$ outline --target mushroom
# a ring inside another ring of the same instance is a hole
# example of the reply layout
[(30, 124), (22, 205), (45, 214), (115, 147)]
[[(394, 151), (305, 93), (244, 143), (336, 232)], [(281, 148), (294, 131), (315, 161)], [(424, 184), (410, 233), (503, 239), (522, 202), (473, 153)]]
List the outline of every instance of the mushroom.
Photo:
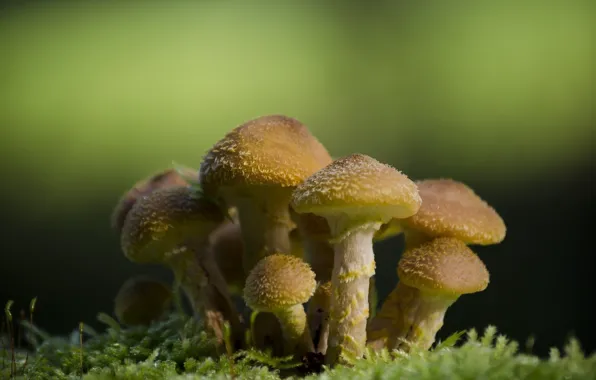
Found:
[(307, 321), (314, 344), (317, 353), (325, 354), (327, 350), (329, 331), (329, 319), (331, 292), (331, 281), (326, 282), (318, 285), (307, 307)]
[(285, 355), (293, 354), (300, 358), (308, 352), (314, 351), (313, 344), (306, 322), (306, 315), (302, 304), (306, 303), (314, 293), (316, 285), (315, 276), (309, 265), (300, 259), (286, 254), (273, 254), (260, 260), (247, 277), (246, 286), (244, 290), (244, 299), (253, 310), (273, 313), (279, 321), (282, 329), (285, 343)]
[(156, 190), (138, 200), (127, 215), (121, 235), (121, 245), (126, 257), (135, 263), (149, 263), (166, 265), (172, 269), (178, 282), (188, 297), (195, 313), (205, 318), (207, 326), (214, 332), (219, 343), (223, 343), (223, 327), (224, 319), (229, 321), (234, 332), (241, 333), (240, 320), (234, 308), (222, 275), (215, 263), (208, 248), (208, 235), (225, 220), (222, 212), (218, 206), (207, 200), (195, 189), (189, 186), (180, 186)]
[(366, 323), (369, 311), (368, 295), (370, 277), (374, 275), (375, 266), (372, 242), (375, 231), (392, 218), (405, 218), (415, 214), (420, 206), (421, 201), (415, 184), (404, 175), (390, 166), (383, 164), (368, 156), (360, 154), (354, 154), (337, 160), (314, 174), (296, 188), (293, 194), (292, 207), (297, 213), (312, 213), (327, 218), (334, 244), (334, 264), (332, 276), (332, 294), (330, 316), (330, 330), (326, 363), (331, 364), (361, 357), (365, 349), (366, 337)]
[(406, 244), (406, 249), (413, 248), (423, 242), (439, 236), (445, 236), (457, 238), (467, 244), (489, 245), (499, 243), (504, 239), (506, 232), (506, 227), (503, 220), (496, 211), (477, 195), (473, 190), (463, 183), (449, 179), (429, 179), (416, 182), (422, 201), (422, 205), (416, 214), (402, 221)]
[(400, 261), (398, 267), (399, 284), (388, 300), (392, 307), (383, 309), (392, 311), (390, 330), (389, 334), (377, 329), (371, 335), (370, 347), (379, 349), (386, 344), (389, 349), (399, 349), (408, 351), (412, 345), (424, 350), (431, 347), (434, 342), (436, 333), (442, 327), (445, 312), (461, 295), (483, 291), (489, 283), (489, 273), (481, 260), (467, 245), (458, 239), (447, 237), (439, 237), (421, 244), (415, 248), (406, 251)]
[(122, 285), (115, 298), (114, 303), (114, 312), (117, 318), (121, 323), (132, 326), (139, 325), (148, 325), (162, 317), (166, 311), (170, 309), (172, 298), (172, 291), (169, 285), (159, 281), (143, 276), (138, 276), (129, 279)]
[(226, 204), (237, 207), (245, 249), (244, 266), (247, 274), (260, 258), (275, 252), (289, 253), (291, 249), (289, 238), (289, 233), (293, 224), (290, 218), (288, 206), (293, 189), (310, 175), (329, 163), (331, 159), (327, 151), (302, 123), (292, 118), (279, 115), (270, 115), (251, 120), (229, 132), (225, 137), (214, 145), (204, 158), (200, 168), (200, 185), (205, 193), (212, 198), (223, 198)]
[(188, 168), (184, 168), (182, 173), (175, 169), (168, 169), (160, 171), (145, 179), (139, 181), (121, 197), (112, 213), (111, 220), (112, 228), (118, 232), (121, 232), (127, 215), (137, 200), (157, 189), (189, 185), (184, 177), (192, 175), (198, 179), (198, 172)]

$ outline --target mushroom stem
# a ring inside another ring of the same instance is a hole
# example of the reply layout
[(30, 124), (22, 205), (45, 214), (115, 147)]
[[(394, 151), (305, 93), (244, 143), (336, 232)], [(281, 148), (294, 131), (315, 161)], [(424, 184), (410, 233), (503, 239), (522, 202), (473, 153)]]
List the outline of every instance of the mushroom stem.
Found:
[(426, 293), (420, 290), (406, 285), (400, 282), (389, 295), (382, 308), (375, 319), (371, 324), (369, 331), (369, 348), (380, 349), (386, 346), (389, 350), (396, 349), (407, 351), (413, 346), (426, 350), (430, 348), (434, 342), (436, 334), (443, 325), (444, 316), (447, 310), (459, 297), (455, 295), (451, 296)]
[(257, 262), (264, 257), (275, 252), (290, 253), (291, 249), (289, 234), (293, 224), (291, 220), (288, 207), (289, 201), (289, 193), (287, 197), (264, 196), (262, 197), (239, 197), (234, 200), (237, 207), (244, 247), (244, 251), (243, 264), (247, 275)]
[(306, 321), (306, 314), (302, 304), (298, 304), (287, 308), (276, 310), (273, 314), (277, 317), (280, 323), (285, 340), (285, 350), (287, 355), (294, 354), (298, 357), (300, 357), (308, 352), (313, 352), (314, 348), (312, 340)]
[(375, 265), (372, 240), (381, 223), (373, 223), (367, 223), (352, 228), (341, 234), (337, 234), (338, 226), (330, 223), (333, 236), (339, 236), (334, 245), (335, 252), (332, 279), (332, 292), (330, 310), (330, 330), (326, 362), (333, 365), (339, 361), (350, 361), (363, 355), (366, 342), (366, 324), (369, 313), (369, 305), (368, 300), (370, 277), (374, 275)]
[(210, 282), (212, 275), (201, 263), (197, 258), (194, 251), (184, 247), (180, 250), (186, 250), (187, 252), (174, 254), (169, 261), (170, 266), (174, 272), (176, 280), (180, 285), (185, 294), (189, 300), (194, 313), (196, 317), (203, 318), (208, 329), (212, 330), (217, 340), (221, 345), (224, 341), (224, 321), (229, 321), (233, 332), (234, 346), (241, 342), (237, 336), (242, 329), (238, 315), (234, 308), (230, 298), (221, 293), (218, 288), (214, 284)]

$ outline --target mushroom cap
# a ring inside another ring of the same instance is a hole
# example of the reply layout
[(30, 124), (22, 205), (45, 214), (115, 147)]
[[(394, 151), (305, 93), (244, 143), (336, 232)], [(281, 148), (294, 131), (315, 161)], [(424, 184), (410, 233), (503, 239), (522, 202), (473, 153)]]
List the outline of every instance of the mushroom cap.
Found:
[(499, 243), (504, 239), (506, 232), (506, 226), (498, 213), (465, 184), (449, 179), (430, 179), (417, 182), (419, 193), (423, 201), (422, 205), (416, 214), (402, 222), (405, 227), (417, 230), (431, 236), (447, 236), (457, 238), (468, 244), (486, 245)]
[[(154, 174), (149, 177), (139, 181), (121, 197), (113, 211), (111, 217), (111, 225), (117, 232), (121, 232), (127, 215), (137, 200), (143, 196), (148, 194), (157, 189), (189, 185), (183, 177), (176, 169), (167, 169)], [(188, 175), (192, 175), (196, 176), (198, 181), (198, 171), (191, 173), (189, 171)]]
[(171, 304), (172, 296), (172, 291), (169, 285), (159, 281), (143, 276), (139, 276), (128, 279), (121, 287), (114, 300), (114, 311), (116, 316), (120, 322), (129, 325), (148, 325), (153, 321), (161, 317)]
[(465, 243), (457, 239), (448, 237), (438, 237), (404, 253), (398, 265), (398, 277), (404, 284), (421, 290), (430, 293), (450, 295), (457, 295), (478, 292), (484, 290), (489, 282), (489, 273), (483, 262)]
[(294, 256), (276, 253), (261, 259), (248, 275), (244, 292), (244, 298), (248, 306), (256, 310), (270, 312), (290, 307), (307, 302), (313, 294), (316, 286), (315, 275), (308, 264)]
[(121, 236), (121, 246), (128, 259), (138, 263), (164, 263), (173, 254), (191, 239), (205, 237), (224, 221), (224, 216), (219, 206), (207, 200), (198, 192), (190, 186), (182, 186), (156, 190), (138, 200), (127, 215)]
[(295, 187), (310, 175), (331, 162), (331, 157), (325, 148), (309, 131), (302, 123), (295, 119), (280, 115), (270, 115), (251, 120), (230, 131), (226, 136), (214, 145), (204, 158), (200, 168), (200, 183), (205, 192), (214, 197), (221, 189), (226, 187), (243, 188), (256, 186)]
[(338, 159), (314, 174), (296, 188), (292, 195), (292, 208), (299, 213), (311, 213), (322, 216), (330, 216), (346, 214), (353, 218), (359, 218), (369, 221), (376, 221), (385, 222), (392, 218), (405, 218), (414, 214), (420, 206), (421, 201), (415, 184), (408, 177), (392, 167), (363, 154), (352, 154), (352, 155)]
[(233, 293), (240, 293), (244, 286), (246, 277), (243, 265), (243, 255), (244, 249), (240, 224), (228, 222), (223, 224), (219, 227), (210, 235), (211, 247), (215, 261), (228, 285), (228, 286)]

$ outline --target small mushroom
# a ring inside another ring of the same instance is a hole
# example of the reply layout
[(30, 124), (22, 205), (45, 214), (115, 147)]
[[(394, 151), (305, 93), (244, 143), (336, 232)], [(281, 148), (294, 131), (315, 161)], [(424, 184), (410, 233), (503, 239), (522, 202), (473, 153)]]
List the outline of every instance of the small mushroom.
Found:
[(287, 355), (293, 354), (301, 358), (305, 353), (314, 351), (313, 343), (306, 322), (306, 316), (303, 305), (307, 302), (314, 293), (316, 285), (315, 276), (308, 264), (296, 257), (285, 254), (273, 254), (260, 260), (247, 277), (246, 286), (244, 290), (244, 299), (253, 310), (273, 313), (280, 322), (285, 342), (285, 351)]
[(370, 278), (375, 272), (375, 266), (372, 241), (375, 232), (392, 218), (405, 218), (415, 214), (420, 206), (421, 201), (415, 184), (397, 170), (363, 154), (354, 154), (347, 157), (338, 159), (314, 174), (296, 188), (293, 194), (292, 207), (297, 213), (312, 213), (327, 218), (334, 244), (334, 263), (332, 277), (332, 293), (330, 317), (330, 330), (326, 363), (332, 365), (340, 361), (348, 361), (362, 357), (366, 342), (366, 323), (369, 313), (368, 295)]
[(149, 177), (138, 182), (122, 196), (113, 211), (111, 218), (111, 224), (113, 229), (120, 233), (122, 230), (127, 214), (132, 208), (135, 202), (142, 197), (149, 194), (157, 189), (189, 185), (185, 178), (187, 175), (189, 178), (196, 177), (198, 181), (198, 172), (184, 167), (184, 176), (177, 169), (167, 169), (156, 173)]
[(489, 283), (489, 274), (481, 259), (464, 243), (456, 238), (438, 237), (405, 252), (398, 265), (399, 283), (387, 302), (391, 307), (384, 307), (383, 311), (393, 313), (383, 317), (391, 319), (392, 323), (386, 326), (390, 331), (374, 329), (370, 336), (370, 347), (377, 349), (385, 345), (390, 349), (399, 349), (408, 351), (412, 345), (425, 350), (430, 348), (434, 342), (436, 334), (443, 324), (444, 316), (447, 310), (461, 295), (483, 291)]
[(317, 353), (325, 354), (327, 350), (329, 331), (329, 320), (331, 291), (331, 281), (326, 282), (318, 285), (313, 296), (310, 301), (307, 308), (307, 321), (314, 344)]
[(141, 325), (148, 325), (162, 317), (171, 306), (172, 296), (172, 291), (169, 285), (144, 276), (138, 276), (129, 279), (122, 285), (114, 300), (114, 312), (117, 318), (121, 323), (132, 326)]
[(225, 220), (222, 212), (218, 206), (207, 200), (197, 191), (188, 185), (156, 190), (138, 200), (127, 215), (121, 235), (121, 245), (126, 257), (135, 263), (149, 263), (166, 265), (172, 269), (178, 282), (188, 297), (195, 312), (206, 319), (207, 326), (214, 332), (219, 342), (223, 342), (223, 322), (228, 319), (234, 332), (240, 333), (241, 329), (239, 318), (234, 308), (222, 275), (215, 263), (208, 248), (208, 235)]
[(246, 274), (262, 257), (275, 252), (289, 253), (291, 249), (289, 238), (289, 233), (293, 225), (289, 213), (289, 204), (292, 190), (310, 175), (332, 161), (327, 151), (302, 123), (289, 117), (278, 115), (270, 115), (251, 120), (229, 132), (225, 137), (214, 145), (204, 158), (200, 168), (200, 185), (207, 195), (213, 198), (222, 198), (228, 205), (237, 207), (245, 249), (244, 264)]
[(501, 242), (505, 238), (506, 228), (504, 222), (497, 212), (476, 194), (473, 190), (463, 183), (448, 179), (429, 179), (416, 182), (423, 203), (416, 214), (402, 221), (407, 250), (435, 237), (443, 236), (456, 238), (467, 244), (489, 245)]

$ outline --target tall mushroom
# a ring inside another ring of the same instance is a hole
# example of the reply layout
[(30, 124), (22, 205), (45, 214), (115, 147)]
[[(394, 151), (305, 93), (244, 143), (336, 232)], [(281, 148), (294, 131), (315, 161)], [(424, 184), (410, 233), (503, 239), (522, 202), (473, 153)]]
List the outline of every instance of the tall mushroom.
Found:
[(228, 319), (234, 332), (241, 334), (240, 321), (228, 293), (223, 277), (215, 264), (208, 247), (208, 235), (223, 222), (224, 217), (219, 207), (204, 198), (194, 188), (182, 186), (156, 190), (138, 200), (127, 215), (121, 235), (121, 245), (126, 257), (135, 263), (149, 263), (166, 265), (172, 269), (178, 281), (188, 297), (196, 313), (206, 318), (207, 326), (214, 332), (220, 343), (223, 341), (223, 322)]
[(401, 349), (407, 352), (412, 345), (422, 349), (431, 348), (437, 332), (442, 326), (446, 310), (462, 295), (482, 291), (488, 286), (489, 274), (484, 264), (468, 246), (456, 238), (441, 237), (426, 242), (405, 252), (398, 265), (399, 282), (390, 302), (394, 304), (391, 331), (380, 339), (372, 335), (370, 345), (374, 348), (381, 348), (385, 345), (390, 349)]
[(325, 217), (329, 225), (334, 244), (334, 264), (332, 276), (332, 293), (330, 317), (330, 330), (326, 362), (332, 365), (338, 362), (358, 358), (363, 355), (366, 341), (366, 323), (369, 311), (368, 297), (370, 276), (374, 275), (375, 267), (372, 243), (374, 234), (381, 226), (392, 218), (405, 218), (415, 214), (420, 206), (421, 201), (415, 184), (406, 176), (390, 166), (383, 164), (368, 156), (359, 153), (339, 159), (312, 175), (293, 192), (292, 207), (297, 213), (311, 213)]
[[(505, 224), (497, 212), (476, 194), (473, 190), (463, 183), (450, 179), (428, 179), (416, 182), (422, 201), (422, 205), (416, 214), (400, 222), (405, 236), (406, 250), (410, 250), (436, 237), (453, 237), (467, 244), (489, 245), (499, 243), (504, 239), (506, 232)], [(387, 297), (377, 315), (369, 325), (369, 345), (378, 348), (383, 346), (393, 333), (393, 327), (399, 314), (397, 309), (400, 305), (399, 284)]]
[(275, 252), (290, 253), (289, 231), (293, 225), (289, 213), (289, 204), (292, 190), (310, 175), (329, 163), (331, 159), (327, 151), (302, 123), (292, 118), (279, 115), (270, 115), (251, 120), (229, 132), (225, 137), (214, 145), (204, 158), (200, 168), (200, 185), (207, 195), (214, 198), (221, 197), (228, 205), (237, 207), (245, 249), (244, 266), (246, 274), (263, 257)]
[(246, 286), (244, 290), (244, 297), (248, 305), (255, 310), (273, 313), (278, 319), (281, 325), (285, 341), (286, 355), (293, 354), (300, 358), (308, 352), (314, 351), (313, 344), (306, 322), (306, 316), (303, 306), (312, 296), (316, 286), (315, 276), (308, 264), (296, 257), (286, 254), (274, 254), (261, 259), (247, 277)]
[(413, 248), (423, 242), (439, 236), (454, 237), (468, 244), (488, 245), (500, 243), (505, 238), (506, 228), (504, 222), (497, 212), (474, 192), (471, 188), (460, 182), (450, 179), (429, 179), (416, 182), (423, 203), (416, 214), (402, 221), (406, 244), (406, 249)]

